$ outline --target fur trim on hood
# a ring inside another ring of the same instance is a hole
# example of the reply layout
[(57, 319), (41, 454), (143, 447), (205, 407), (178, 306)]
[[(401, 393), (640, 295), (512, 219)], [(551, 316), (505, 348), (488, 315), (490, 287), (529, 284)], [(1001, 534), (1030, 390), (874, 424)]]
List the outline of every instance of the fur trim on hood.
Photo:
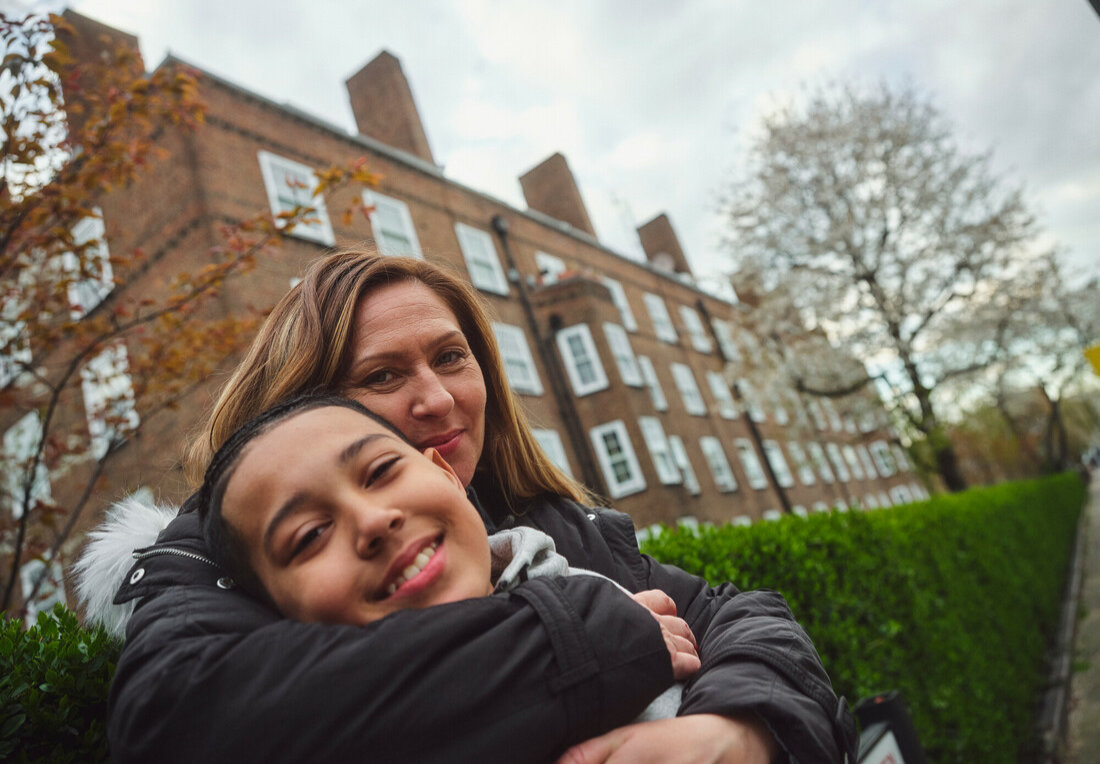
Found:
[(135, 494), (121, 500), (110, 507), (103, 523), (87, 534), (88, 541), (74, 568), (78, 598), (84, 606), (88, 622), (102, 625), (118, 639), (124, 638), (126, 625), (137, 601), (133, 601), (120, 605), (114, 604), (114, 599), (134, 561), (133, 550), (153, 545), (158, 536), (176, 516), (178, 509), (173, 506), (150, 503)]

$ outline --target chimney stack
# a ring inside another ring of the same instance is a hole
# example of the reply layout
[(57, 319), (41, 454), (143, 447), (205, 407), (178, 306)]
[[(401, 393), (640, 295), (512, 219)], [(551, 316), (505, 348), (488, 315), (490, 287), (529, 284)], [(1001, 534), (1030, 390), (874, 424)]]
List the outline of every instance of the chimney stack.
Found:
[(589, 234), (595, 239), (596, 235), (574, 177), (562, 153), (556, 153), (520, 177), (521, 186), (528, 206), (532, 209), (564, 222), (579, 230)]
[(675, 232), (666, 213), (661, 213), (647, 223), (636, 229), (643, 249), (650, 263), (655, 267), (668, 272), (692, 276), (692, 272)]
[(345, 82), (359, 132), (392, 147), (405, 151), (433, 164), (434, 160), (428, 142), (410, 87), (398, 59), (387, 51), (383, 51)]

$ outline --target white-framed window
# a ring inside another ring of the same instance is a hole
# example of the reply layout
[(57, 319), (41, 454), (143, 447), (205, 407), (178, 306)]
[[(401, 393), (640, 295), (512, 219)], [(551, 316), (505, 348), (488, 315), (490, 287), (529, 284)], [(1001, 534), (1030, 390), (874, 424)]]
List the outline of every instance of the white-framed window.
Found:
[(727, 361), (739, 364), (742, 360), (742, 356), (739, 348), (733, 337), (733, 330), (732, 325), (728, 321), (718, 318), (712, 318), (711, 323), (715, 333), (721, 351)]
[(783, 517), (783, 513), (779, 509), (771, 508), (765, 510), (762, 515), (762, 519), (765, 521), (778, 521)]
[(372, 190), (366, 190), (364, 194), (364, 202), (370, 208), (369, 219), (377, 249), (381, 254), (393, 256), (410, 256), (418, 258), (423, 257), (413, 221), (407, 205), (402, 201), (384, 195)]
[(916, 500), (926, 500), (930, 498), (928, 491), (921, 485), (917, 483), (911, 483), (910, 486), (912, 494)]
[(677, 518), (676, 523), (677, 527), (691, 532), (692, 533), (697, 533), (700, 527), (698, 520), (694, 516), (688, 515)]
[(644, 543), (660, 536), (665, 530), (664, 526), (658, 523), (654, 523), (642, 529), (636, 530), (635, 534), (637, 543), (639, 547)]
[(102, 458), (114, 441), (122, 438), (139, 425), (140, 419), (135, 407), (133, 388), (128, 366), (128, 357), (125, 345), (120, 342), (106, 347), (88, 361), (81, 371), (83, 396), (91, 444), (91, 452), (96, 459)]
[(844, 423), (835, 406), (831, 399), (827, 398), (821, 399), (831, 427), (834, 432), (841, 432), (844, 428)]
[(556, 336), (556, 341), (576, 396), (581, 397), (607, 388), (609, 383), (588, 326), (584, 324), (578, 324), (559, 331)]
[(611, 498), (619, 498), (645, 490), (646, 483), (624, 424), (620, 419), (590, 429), (590, 437), (606, 480)]
[(849, 507), (846, 501), (842, 498), (836, 498), (834, 506), (837, 512), (845, 512), (849, 511)]
[(845, 463), (844, 458), (838, 445), (834, 442), (826, 442), (825, 449), (837, 478), (842, 482), (847, 482), (852, 478)]
[(533, 395), (541, 395), (543, 390), (536, 366), (530, 351), (526, 334), (520, 327), (502, 323), (494, 322), (492, 326), (505, 368), (510, 387), (517, 392)]
[(912, 467), (905, 450), (898, 443), (893, 443), (891, 449), (894, 455), (896, 461), (897, 467), (899, 471), (912, 471)]
[(859, 421), (859, 431), (864, 434), (871, 432), (875, 429), (875, 416), (873, 411), (868, 411), (863, 413)]
[(735, 491), (738, 485), (723, 448), (718, 438), (711, 436), (702, 436), (699, 441), (701, 450), (715, 483), (716, 489), (723, 493)]
[(886, 492), (879, 492), (877, 497), (879, 502), (880, 507), (885, 508), (892, 506), (892, 503), (889, 498)]
[(816, 478), (812, 467), (800, 443), (793, 441), (788, 441), (788, 452), (795, 465), (801, 483), (806, 486), (815, 485)]
[(573, 477), (562, 441), (557, 431), (551, 429), (537, 428), (532, 428), (532, 432), (536, 440), (550, 461), (567, 476)]
[(565, 262), (561, 258), (542, 251), (536, 251), (534, 257), (537, 270), (539, 274), (540, 282), (545, 285), (556, 283), (562, 274), (567, 270)]
[(660, 421), (656, 417), (644, 416), (638, 418), (638, 423), (650, 454), (660, 482), (664, 484), (678, 484), (682, 482), (682, 477), (674, 462), (669, 444)]
[(687, 330), (693, 346), (699, 352), (709, 354), (712, 350), (713, 345), (700, 317), (696, 310), (686, 305), (680, 305), (679, 310), (683, 324)]
[(851, 473), (855, 479), (862, 480), (865, 476), (857, 454), (854, 448), (848, 444), (842, 445), (842, 452)]
[(56, 603), (66, 604), (63, 570), (59, 562), (55, 560), (31, 559), (20, 567), (20, 579), (23, 598), (26, 610), (25, 625), (29, 627), (36, 623), (38, 612), (50, 612)]
[(844, 423), (845, 431), (851, 434), (856, 434), (858, 431), (857, 425), (854, 419), (847, 415), (844, 419)]
[(890, 477), (897, 472), (894, 457), (888, 444), (885, 441), (880, 440), (870, 443), (870, 454), (874, 460), (879, 473), (883, 477)]
[(820, 444), (816, 442), (810, 442), (807, 446), (812, 461), (823, 481), (827, 484), (831, 484), (835, 482), (835, 476), (830, 466), (829, 461), (824, 450)]
[(294, 225), (291, 235), (329, 246), (333, 245), (335, 240), (323, 196), (312, 194), (317, 179), (312, 167), (260, 149), (258, 158), (271, 212), (276, 218), (276, 225), (282, 227), (286, 223), (278, 218), (279, 214), (288, 213), (299, 207), (310, 208), (314, 211), (305, 215)]
[(816, 512), (829, 512), (829, 506), (826, 502), (822, 501), (817, 501), (812, 505), (812, 509)]
[(733, 441), (751, 487), (757, 490), (767, 487), (768, 481), (753, 445), (748, 439), (740, 438)]
[(877, 477), (876, 467), (866, 446), (862, 444), (857, 444), (856, 450), (860, 460), (868, 479), (873, 479)]
[(14, 300), (4, 304), (4, 309), (0, 311), (0, 390), (11, 384), (32, 361), (31, 351), (24, 332), (26, 327), (24, 322), (11, 317), (18, 314), (18, 309), (10, 309), (16, 306)]
[(646, 356), (637, 356), (637, 363), (643, 380), (650, 393), (651, 400), (655, 409), (659, 411), (666, 411), (668, 408), (668, 403), (653, 365), (650, 359)]
[[(37, 411), (30, 411), (18, 420), (3, 434), (3, 469), (8, 503), (14, 520), (20, 518), (26, 510), (24, 496), (30, 463), (42, 437), (41, 421)], [(49, 472), (44, 462), (39, 460), (30, 488), (30, 503), (32, 508), (37, 501), (50, 502), (52, 498)]]
[(799, 517), (804, 518), (808, 517), (808, 512), (805, 506), (801, 505), (796, 505), (791, 508), (791, 514)]
[(467, 268), (472, 284), (479, 289), (501, 295), (508, 295), (509, 291), (508, 283), (501, 265), (497, 251), (489, 233), (461, 222), (456, 222), (454, 228)]
[(880, 504), (876, 496), (872, 493), (867, 493), (864, 499), (864, 508), (869, 509), (876, 509), (880, 507)]
[(683, 478), (683, 484), (690, 494), (694, 496), (701, 493), (700, 486), (695, 472), (692, 466), (682, 439), (676, 435), (668, 435), (668, 441), (674, 463), (680, 471)]
[(83, 248), (82, 261), (72, 250), (61, 255), (62, 267), (72, 278), (68, 286), (68, 298), (71, 319), (80, 319), (100, 304), (114, 290), (114, 279), (104, 222), (100, 208), (96, 207), (93, 215), (83, 218), (72, 227), (73, 246), (89, 245)]
[(746, 378), (739, 378), (737, 383), (745, 408), (746, 412), (751, 420), (758, 423), (765, 421), (766, 417), (765, 411), (760, 404), (760, 399), (753, 385)]
[(604, 322), (604, 333), (624, 384), (635, 387), (642, 387), (644, 381), (627, 334), (624, 328), (616, 323)]
[(686, 411), (690, 414), (703, 417), (706, 413), (706, 407), (691, 369), (683, 363), (672, 363), (670, 367), (675, 384), (681, 395)]
[(827, 430), (828, 424), (822, 405), (818, 399), (811, 399), (807, 406), (815, 426), (817, 430), (822, 431)]
[(913, 497), (908, 486), (903, 484), (893, 487), (890, 491), (890, 497), (894, 506), (913, 502)]
[(659, 296), (648, 292), (643, 294), (643, 300), (651, 319), (656, 337), (662, 341), (674, 344), (679, 340), (670, 316), (665, 301)]
[(764, 440), (762, 444), (764, 452), (779, 485), (783, 487), (790, 487), (794, 485), (794, 480), (779, 443), (773, 440)]
[(711, 392), (717, 403), (719, 415), (726, 419), (736, 419), (738, 415), (736, 405), (729, 387), (721, 373), (710, 369), (706, 374), (707, 381)]
[(609, 277), (603, 276), (602, 281), (609, 291), (611, 295), (613, 302), (620, 312), (621, 322), (625, 329), (631, 332), (637, 331), (637, 324), (622, 284), (618, 281)]

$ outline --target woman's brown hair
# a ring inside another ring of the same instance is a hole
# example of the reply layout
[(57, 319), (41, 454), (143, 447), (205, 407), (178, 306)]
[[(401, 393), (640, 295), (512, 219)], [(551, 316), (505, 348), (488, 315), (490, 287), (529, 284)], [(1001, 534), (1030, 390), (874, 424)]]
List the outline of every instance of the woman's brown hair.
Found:
[(325, 390), (340, 393), (353, 353), (354, 316), (360, 297), (380, 287), (413, 280), (433, 290), (454, 313), (483, 374), (486, 390), (485, 441), (477, 472), (482, 479), (493, 481), (510, 506), (548, 492), (590, 504), (592, 496), (584, 487), (555, 468), (535, 441), (525, 416), (509, 388), (491, 324), (480, 298), (464, 280), (439, 265), (413, 258), (384, 256), (365, 250), (350, 249), (327, 254), (310, 264), (301, 282), (290, 290), (273, 308), (246, 355), (223, 388), (205, 428), (192, 443), (187, 458), (187, 475), (197, 483), (211, 456), (236, 429), (266, 409), (308, 391)]

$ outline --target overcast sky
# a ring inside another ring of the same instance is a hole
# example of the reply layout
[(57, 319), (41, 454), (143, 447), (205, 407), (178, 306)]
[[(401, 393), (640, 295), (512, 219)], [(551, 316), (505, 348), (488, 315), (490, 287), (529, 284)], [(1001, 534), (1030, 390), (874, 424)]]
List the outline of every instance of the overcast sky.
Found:
[[(384, 48), (400, 59), (412, 87), (434, 155), (450, 177), (523, 209), (518, 177), (557, 150), (567, 156), (602, 242), (625, 255), (641, 257), (634, 227), (667, 211), (698, 276), (715, 275), (730, 264), (721, 247), (722, 223), (715, 201), (738, 167), (747, 139), (763, 113), (807, 88), (833, 81), (912, 83), (932, 96), (967, 147), (992, 150), (994, 168), (1011, 182), (1022, 184), (1051, 237), (1067, 248), (1070, 265), (1100, 275), (1100, 19), (1087, 0), (687, 0), (358, 0), (71, 0), (69, 7), (138, 36), (148, 69), (160, 63), (168, 52), (220, 77), (354, 131), (343, 81)], [(53, 0), (0, 0), (8, 10), (60, 11), (67, 3)]]

